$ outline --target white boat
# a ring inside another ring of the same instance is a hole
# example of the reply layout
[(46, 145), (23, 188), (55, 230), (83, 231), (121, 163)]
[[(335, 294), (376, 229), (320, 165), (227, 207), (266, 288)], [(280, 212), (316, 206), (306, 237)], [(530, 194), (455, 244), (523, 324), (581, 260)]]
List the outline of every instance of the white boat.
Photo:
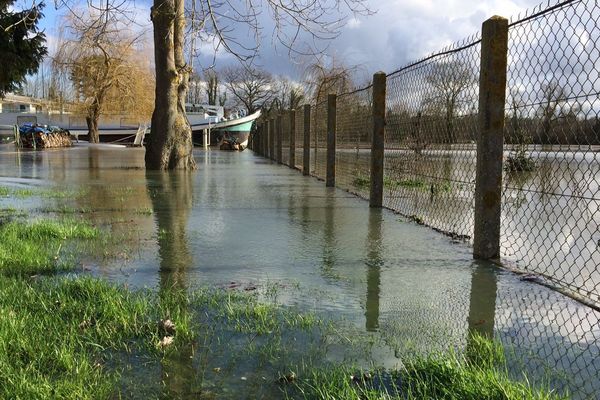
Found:
[(247, 147), (249, 137), (253, 123), (261, 114), (260, 110), (250, 115), (245, 115), (244, 111), (239, 111), (228, 118), (224, 118), (224, 112), (223, 107), (217, 106), (198, 104), (186, 104), (186, 112), (192, 129), (194, 144), (206, 146), (217, 145), (224, 140), (234, 141), (243, 149)]

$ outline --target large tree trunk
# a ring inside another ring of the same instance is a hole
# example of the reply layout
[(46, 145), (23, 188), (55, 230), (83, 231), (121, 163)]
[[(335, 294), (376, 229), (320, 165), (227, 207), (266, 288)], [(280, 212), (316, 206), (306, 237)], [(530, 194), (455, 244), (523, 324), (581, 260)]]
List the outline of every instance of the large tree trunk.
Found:
[(191, 129), (190, 125), (185, 114), (185, 100), (187, 89), (189, 70), (183, 55), (185, 22), (184, 13), (184, 0), (155, 0), (151, 15), (154, 27), (155, 62), (156, 74), (155, 107), (152, 117), (150, 138), (146, 150), (145, 160), (147, 169), (193, 169), (195, 165), (192, 152), (193, 148)]
[(94, 109), (89, 109), (86, 118), (86, 122), (88, 129), (88, 141), (91, 143), (99, 143), (99, 133), (98, 128), (100, 115), (98, 110)]

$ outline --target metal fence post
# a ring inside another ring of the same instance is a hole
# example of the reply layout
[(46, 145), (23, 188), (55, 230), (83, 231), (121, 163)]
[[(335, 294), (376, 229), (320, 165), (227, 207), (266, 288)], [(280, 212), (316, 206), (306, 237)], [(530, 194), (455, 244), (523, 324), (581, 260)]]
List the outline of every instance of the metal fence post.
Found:
[(282, 163), (282, 138), (283, 134), (282, 129), (282, 114), (278, 114), (277, 116), (276, 123), (276, 141), (277, 139), (276, 148), (276, 159), (277, 163)]
[(328, 94), (327, 113), (327, 148), (326, 161), (327, 159), (326, 168), (326, 187), (335, 187), (335, 181), (336, 137), (336, 106), (337, 98), (336, 94)]
[(507, 70), (508, 34), (508, 20), (498, 16), (494, 16), (483, 23), (482, 30), (478, 124), (479, 128), (479, 136), (477, 142), (477, 154), (474, 227), (474, 243), (473, 254), (474, 258), (483, 259), (498, 258), (500, 253), (500, 232), (504, 130)]
[(276, 119), (272, 118), (269, 121), (269, 158), (274, 161), (275, 155), (275, 120)]
[(294, 109), (289, 111), (289, 117), (290, 125), (289, 130), (290, 134), (289, 143), (289, 160), (288, 164), (290, 168), (295, 168), (295, 158), (296, 146), (295, 142), (296, 128), (295, 120), (296, 116), (296, 113)]
[(303, 175), (307, 176), (310, 175), (310, 154), (311, 146), (310, 148), (311, 110), (311, 105), (307, 103), (304, 107), (304, 119), (303, 146), (303, 167), (302, 169)]
[(370, 193), (369, 206), (374, 208), (378, 208), (382, 207), (383, 199), (384, 177), (384, 157), (385, 135), (386, 101), (386, 74), (383, 72), (378, 72), (373, 75), (373, 85), (372, 92), (373, 106), (372, 111), (373, 127), (371, 149)]

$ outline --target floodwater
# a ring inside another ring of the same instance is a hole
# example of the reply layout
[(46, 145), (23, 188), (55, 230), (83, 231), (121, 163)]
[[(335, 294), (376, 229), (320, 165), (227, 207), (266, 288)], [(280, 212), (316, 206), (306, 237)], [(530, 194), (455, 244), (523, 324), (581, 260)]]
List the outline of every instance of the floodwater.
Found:
[[(397, 366), (404, 355), (465, 346), (470, 331), (492, 333), (510, 349), (511, 372), (517, 377), (526, 371), (533, 381), (573, 393), (573, 398), (595, 398), (600, 391), (600, 314), (564, 296), (482, 262), (474, 262), (468, 245), (406, 220), (387, 210), (370, 210), (367, 202), (341, 190), (325, 188), (322, 182), (266, 160), (249, 151), (238, 153), (197, 150), (198, 170), (193, 173), (147, 173), (143, 168), (143, 149), (83, 145), (68, 149), (38, 152), (14, 152), (12, 147), (0, 148), (0, 185), (16, 188), (47, 187), (77, 191), (83, 188), (85, 195), (58, 199), (25, 199), (16, 204), (10, 199), (0, 199), (0, 208), (15, 207), (35, 212), (66, 206), (90, 210), (80, 216), (108, 228), (114, 237), (124, 237), (121, 249), (110, 249), (111, 257), (85, 259), (85, 271), (134, 288), (149, 287), (157, 290), (174, 282), (182, 287), (242, 285), (278, 285), (277, 302), (348, 322), (367, 337), (380, 337), (385, 345), (372, 349), (372, 362), (387, 367)], [(178, 381), (198, 379), (187, 365), (173, 371), (186, 371)], [(236, 378), (236, 390), (254, 393), (243, 382)], [(323, 356), (335, 360), (335, 352)]]
[[(529, 172), (505, 172), (503, 179), (501, 237), (501, 254), (505, 262), (513, 264), (519, 268), (551, 277), (555, 282), (599, 303), (600, 266), (600, 153), (597, 148), (582, 146), (576, 149), (565, 146), (538, 146), (529, 146), (528, 154), (536, 162), (536, 170)], [(384, 187), (384, 205), (405, 215), (414, 216), (429, 226), (466, 238), (473, 238), (473, 218), (476, 165), (476, 152), (473, 145), (461, 144), (452, 149), (444, 148), (423, 150), (421, 154), (405, 149), (385, 150), (385, 176), (392, 184)], [(368, 198), (368, 186), (356, 186), (357, 177), (369, 178), (370, 150), (352, 149), (348, 147), (336, 150), (336, 181), (339, 186)], [(311, 155), (311, 170), (323, 179), (326, 151), (320, 147), (317, 156)], [(394, 186), (393, 182), (418, 182), (421, 186)], [(511, 151), (505, 150), (505, 158)]]

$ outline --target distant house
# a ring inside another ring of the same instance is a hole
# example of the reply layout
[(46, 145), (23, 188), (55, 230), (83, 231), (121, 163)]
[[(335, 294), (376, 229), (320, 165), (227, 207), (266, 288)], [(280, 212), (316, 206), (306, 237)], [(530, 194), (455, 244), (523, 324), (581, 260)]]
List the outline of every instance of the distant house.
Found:
[(40, 100), (25, 96), (17, 95), (9, 93), (2, 99), (0, 99), (0, 113), (39, 113), (43, 112), (43, 108), (42, 104)]

